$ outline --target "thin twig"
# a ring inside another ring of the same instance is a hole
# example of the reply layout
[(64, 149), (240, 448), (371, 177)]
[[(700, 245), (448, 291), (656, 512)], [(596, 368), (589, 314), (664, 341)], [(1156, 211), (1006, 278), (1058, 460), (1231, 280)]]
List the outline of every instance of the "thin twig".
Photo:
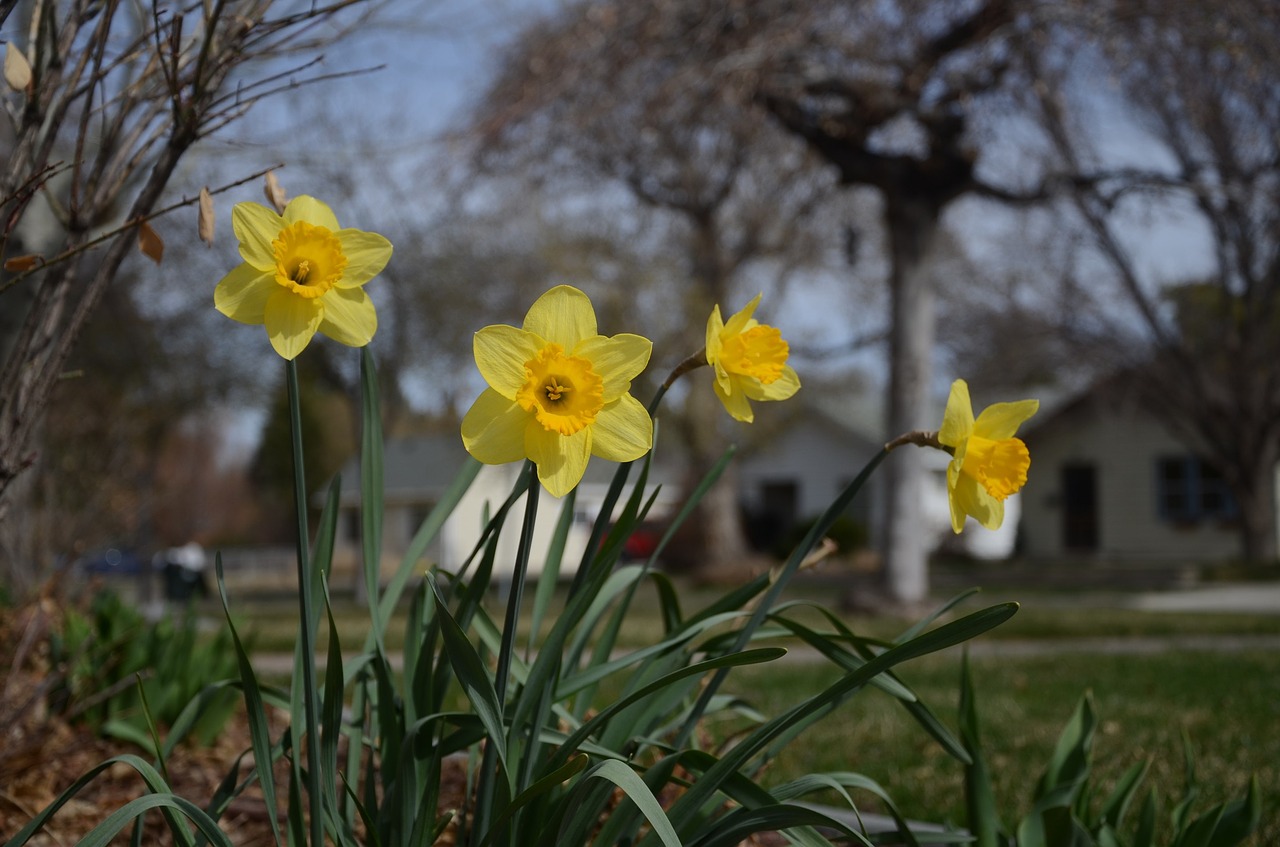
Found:
[[(16, 275), (0, 286), (0, 294), (31, 275), (75, 256), (130, 229), (159, 218), (173, 211), (198, 203), (199, 195), (192, 198), (186, 198), (148, 214), (131, 220), (80, 245), (56, 256), (42, 264)], [(264, 176), (269, 172), (285, 167), (282, 162), (208, 192), (212, 195), (223, 193)]]

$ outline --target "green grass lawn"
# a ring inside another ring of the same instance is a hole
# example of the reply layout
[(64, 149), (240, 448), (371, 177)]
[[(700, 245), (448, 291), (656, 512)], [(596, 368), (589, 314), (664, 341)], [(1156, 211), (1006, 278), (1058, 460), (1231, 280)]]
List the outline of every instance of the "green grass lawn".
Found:
[[(972, 662), (984, 741), (999, 806), (1008, 825), (1028, 812), (1031, 791), (1080, 695), (1091, 690), (1100, 722), (1095, 742), (1094, 774), (1105, 791), (1132, 763), (1150, 758), (1152, 765), (1145, 785), (1157, 788), (1165, 820), (1184, 784), (1182, 733), (1186, 734), (1195, 750), (1202, 808), (1244, 795), (1250, 774), (1258, 776), (1264, 803), (1264, 828), (1254, 841), (1257, 846), (1280, 844), (1280, 677), (1280, 654), (1267, 651), (1224, 653), (1192, 652), (1149, 655), (1094, 655), (1072, 652), (1054, 656), (973, 658)], [(769, 779), (781, 782), (807, 772), (853, 769), (879, 781), (909, 817), (940, 822), (963, 820), (963, 770), (889, 697), (870, 688), (788, 748), (769, 770)], [(832, 672), (819, 666), (794, 664), (772, 669), (751, 669), (735, 676), (735, 688), (770, 715), (834, 680)], [(960, 661), (952, 654), (927, 657), (903, 667), (901, 678), (953, 728)]]

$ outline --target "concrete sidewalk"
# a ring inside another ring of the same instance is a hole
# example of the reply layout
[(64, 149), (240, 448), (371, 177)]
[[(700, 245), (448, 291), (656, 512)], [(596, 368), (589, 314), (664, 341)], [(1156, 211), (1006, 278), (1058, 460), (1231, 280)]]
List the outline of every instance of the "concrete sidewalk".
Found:
[(1142, 611), (1206, 612), (1266, 614), (1280, 614), (1280, 582), (1256, 582), (1205, 586), (1178, 590), (1140, 593), (1130, 598), (1126, 605)]

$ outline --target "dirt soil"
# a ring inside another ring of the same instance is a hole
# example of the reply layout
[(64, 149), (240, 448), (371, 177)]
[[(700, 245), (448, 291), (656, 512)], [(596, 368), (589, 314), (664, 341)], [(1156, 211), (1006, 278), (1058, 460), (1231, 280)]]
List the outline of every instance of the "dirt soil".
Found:
[[(0, 740), (0, 842), (7, 842), (61, 793), (87, 773), (113, 757), (129, 753), (152, 759), (132, 743), (100, 737), (87, 727), (75, 725), (62, 716), (48, 713), (46, 695), (58, 676), (49, 665), (45, 646), (50, 633), (58, 631), (61, 620), (60, 606), (47, 595), (17, 610), (4, 610), (0, 620)], [(114, 763), (102, 771), (61, 807), (48, 823), (25, 843), (39, 847), (67, 847), (76, 843), (114, 811), (148, 792), (142, 777), (127, 763)], [(238, 709), (210, 747), (183, 743), (167, 762), (168, 783), (176, 794), (204, 807), (240, 756), (240, 778), (252, 765), (251, 738), (243, 710)], [(275, 842), (267, 809), (259, 787), (252, 786), (232, 802), (219, 824), (236, 847), (267, 847)], [(460, 765), (442, 776), (441, 808), (458, 808), (465, 790), (465, 775)], [(149, 811), (145, 817), (143, 844), (170, 845), (173, 840), (159, 812)], [(275, 768), (280, 803), (285, 801), (288, 765), (282, 761)], [(756, 836), (743, 844), (768, 847), (786, 842), (773, 833)], [(442, 847), (454, 844), (455, 833), (452, 825), (436, 843)], [(125, 828), (111, 843), (128, 845), (132, 826)], [(272, 737), (278, 737), (284, 723), (272, 727)], [(277, 816), (283, 833), (285, 823), (282, 807)]]

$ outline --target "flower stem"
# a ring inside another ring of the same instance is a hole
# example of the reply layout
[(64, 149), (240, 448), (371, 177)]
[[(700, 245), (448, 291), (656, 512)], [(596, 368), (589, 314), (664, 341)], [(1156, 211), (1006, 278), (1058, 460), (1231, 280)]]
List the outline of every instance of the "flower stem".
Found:
[(954, 454), (954, 449), (939, 442), (938, 437), (939, 432), (921, 431), (917, 430), (905, 433), (892, 440), (885, 445), (885, 451), (890, 452), (898, 447), (908, 444), (913, 444), (920, 447), (930, 447)]
[[(311, 841), (312, 847), (323, 847), (323, 823), (318, 722), (318, 698), (315, 664), (315, 640), (317, 621), (312, 604), (312, 579), (309, 548), (303, 446), (302, 440), (300, 398), (296, 360), (287, 360), (286, 369), (294, 470), (294, 489), (297, 525), (297, 558), (300, 611), (300, 644), (307, 758), (307, 787), (309, 804)], [(300, 754), (295, 745), (295, 756)]]
[(682, 376), (686, 373), (709, 364), (706, 355), (706, 350), (703, 348), (680, 363), (674, 368), (662, 385), (658, 395), (652, 405), (656, 406), (657, 401), (661, 396), (668, 389)]
[[(499, 707), (505, 711), (508, 683), (517, 634), (518, 620), (535, 527), (539, 492), (542, 486), (535, 480), (530, 483), (526, 495), (525, 512), (508, 597), (502, 636), (495, 673), (495, 690)], [(489, 827), (496, 779), (497, 758), (493, 748), (500, 744), (510, 747), (519, 730), (514, 724), (508, 731), (509, 738), (490, 738), (484, 752), (477, 787), (476, 828), (472, 831), (472, 836), (481, 835)], [(532, 477), (534, 473), (533, 463), (527, 461), (524, 476)], [(530, 734), (529, 744), (537, 743), (537, 729)]]

